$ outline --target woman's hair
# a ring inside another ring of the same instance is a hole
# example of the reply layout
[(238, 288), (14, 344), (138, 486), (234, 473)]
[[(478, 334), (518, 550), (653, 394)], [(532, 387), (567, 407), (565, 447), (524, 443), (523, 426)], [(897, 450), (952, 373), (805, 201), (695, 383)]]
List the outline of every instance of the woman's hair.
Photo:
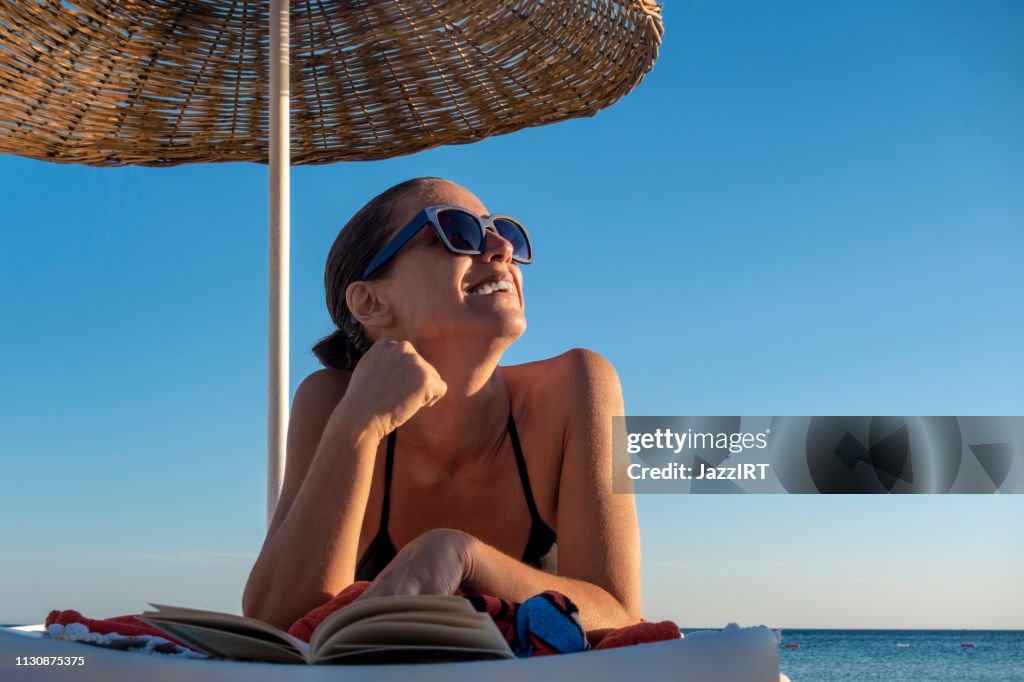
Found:
[[(346, 290), (351, 283), (362, 279), (362, 274), (376, 254), (381, 251), (396, 229), (394, 211), (399, 200), (410, 192), (429, 192), (437, 182), (447, 182), (437, 177), (422, 177), (405, 181), (386, 190), (372, 199), (352, 217), (340, 232), (329, 252), (325, 270), (325, 292), (328, 312), (337, 329), (314, 344), (312, 351), (325, 367), (352, 370), (371, 344), (362, 326), (352, 315), (347, 305)], [(384, 277), (389, 273), (393, 260), (389, 260), (374, 272), (370, 279)]]

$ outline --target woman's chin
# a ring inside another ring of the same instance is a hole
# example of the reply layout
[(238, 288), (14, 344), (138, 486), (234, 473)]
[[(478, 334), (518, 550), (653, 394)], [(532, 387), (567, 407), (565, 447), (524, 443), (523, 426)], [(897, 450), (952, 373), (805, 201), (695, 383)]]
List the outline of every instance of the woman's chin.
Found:
[(494, 308), (483, 313), (476, 311), (468, 316), (467, 325), (472, 328), (474, 333), (479, 333), (515, 341), (526, 331), (526, 320), (522, 311), (517, 308), (503, 307), (501, 308)]

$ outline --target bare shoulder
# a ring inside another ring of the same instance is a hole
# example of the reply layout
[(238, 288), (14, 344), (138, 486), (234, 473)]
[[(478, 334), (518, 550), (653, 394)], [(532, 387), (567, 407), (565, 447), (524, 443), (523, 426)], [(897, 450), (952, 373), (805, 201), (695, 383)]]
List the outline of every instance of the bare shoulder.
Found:
[(610, 429), (611, 417), (624, 415), (622, 391), (616, 370), (608, 360), (594, 351), (575, 347), (555, 357), (503, 368), (511, 391), (520, 413), (547, 433), (557, 438), (564, 448), (575, 432), (592, 430), (595, 426), (607, 423)]
[(305, 470), (312, 459), (325, 427), (331, 415), (344, 396), (351, 376), (351, 372), (330, 368), (314, 371), (302, 381), (296, 391), (292, 402), (288, 433), (287, 455), (289, 462), (294, 464), (304, 476)]
[(523, 388), (529, 387), (535, 392), (550, 398), (554, 394), (567, 398), (578, 397), (584, 400), (621, 392), (617, 373), (611, 363), (599, 353), (585, 348), (573, 348), (557, 356), (541, 360), (504, 367), (505, 373), (509, 380)]
[(530, 483), (542, 518), (558, 533), (561, 503), (566, 500), (562, 484), (575, 478), (565, 476), (566, 469), (576, 472), (595, 467), (592, 462), (571, 453), (590, 452), (604, 452), (600, 448), (594, 449), (588, 438), (590, 433), (603, 433), (606, 424), (610, 443), (611, 416), (622, 414), (622, 400), (617, 377), (611, 363), (599, 354), (587, 349), (575, 348), (550, 358), (514, 365), (503, 365), (501, 369), (511, 396), (515, 419), (525, 455)]
[(332, 410), (344, 395), (351, 377), (351, 372), (333, 368), (325, 368), (316, 371), (305, 377), (296, 390), (293, 402), (293, 412), (312, 410), (318, 412), (324, 409)]

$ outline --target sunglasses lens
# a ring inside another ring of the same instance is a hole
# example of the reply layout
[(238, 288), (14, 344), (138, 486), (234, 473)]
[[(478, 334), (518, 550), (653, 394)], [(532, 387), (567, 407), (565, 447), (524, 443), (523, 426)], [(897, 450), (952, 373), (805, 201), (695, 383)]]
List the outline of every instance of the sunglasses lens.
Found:
[(532, 252), (531, 247), (524, 230), (520, 225), (511, 220), (503, 218), (494, 219), (494, 225), (499, 234), (513, 246), (513, 257), (517, 260), (527, 262), (532, 259)]
[(437, 221), (446, 239), (457, 250), (466, 252), (479, 253), (482, 230), (476, 218), (464, 212), (455, 210), (444, 210), (437, 213)]

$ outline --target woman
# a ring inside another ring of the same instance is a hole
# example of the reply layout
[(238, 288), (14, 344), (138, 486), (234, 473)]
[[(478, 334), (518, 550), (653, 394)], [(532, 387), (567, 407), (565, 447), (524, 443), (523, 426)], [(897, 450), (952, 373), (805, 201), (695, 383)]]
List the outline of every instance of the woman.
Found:
[(243, 613), (284, 628), (355, 580), (373, 580), (362, 598), (392, 594), (489, 594), (518, 602), (550, 588), (568, 596), (578, 605), (584, 628), (593, 635), (639, 621), (640, 604), (638, 531), (634, 499), (611, 491), (611, 418), (623, 414), (621, 389), (611, 364), (593, 352), (576, 349), (554, 358), (515, 366), (498, 366), (503, 352), (526, 330), (520, 265), (532, 259), (529, 236), (515, 220), (494, 216), (467, 189), (438, 178), (418, 178), (393, 187), (369, 202), (342, 230), (329, 255), (325, 278), (328, 306), (338, 330), (313, 349), (325, 367), (303, 380), (294, 397), (287, 445), (287, 465), (280, 499), (244, 594)]

